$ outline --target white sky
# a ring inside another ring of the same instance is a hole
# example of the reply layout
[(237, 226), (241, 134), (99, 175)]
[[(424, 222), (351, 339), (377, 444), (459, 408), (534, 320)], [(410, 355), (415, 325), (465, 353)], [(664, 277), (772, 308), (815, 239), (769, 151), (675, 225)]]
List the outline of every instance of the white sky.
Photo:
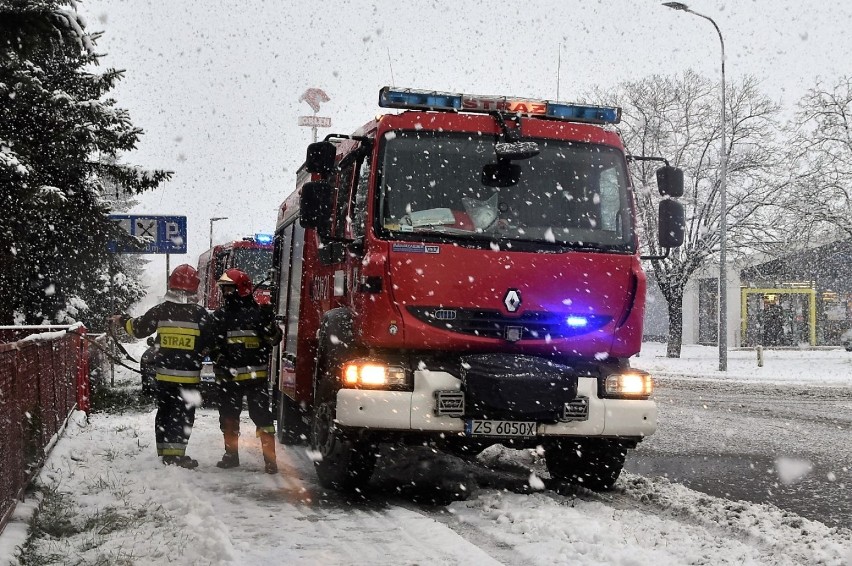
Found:
[[(273, 229), (278, 205), (292, 189), (311, 131), (297, 126), (298, 116), (313, 113), (298, 97), (309, 87), (321, 87), (331, 98), (318, 115), (332, 117), (334, 127), (324, 132), (349, 133), (375, 115), (378, 89), (387, 84), (428, 89), (557, 98), (557, 56), (561, 49), (559, 99), (575, 98), (595, 85), (613, 85), (622, 80), (694, 69), (710, 77), (719, 77), (720, 49), (716, 33), (709, 21), (664, 7), (652, 0), (546, 1), (521, 3), (418, 1), (406, 0), (332, 2), (317, 0), (223, 2), (179, 0), (85, 0), (78, 5), (91, 30), (105, 31), (99, 43), (103, 66), (127, 69), (126, 77), (112, 94), (146, 133), (138, 150), (126, 158), (129, 163), (175, 171), (174, 180), (142, 198), (134, 213), (187, 215), (189, 224), (188, 255), (172, 257), (172, 266), (182, 262), (194, 263), (207, 246), (210, 216), (229, 216), (215, 225), (215, 240), (223, 241)], [(694, 0), (689, 7), (715, 19), (725, 37), (729, 81), (750, 73), (760, 78), (768, 95), (789, 107), (820, 75), (830, 80), (852, 73), (852, 3), (841, 1), (757, 0), (733, 2)], [(153, 283), (163, 285), (164, 258), (152, 256)]]
[[(322, 492), (304, 447), (277, 447), (281, 472), (273, 477), (263, 473), (260, 450), (247, 415), (243, 412), (240, 469), (222, 471), (214, 466), (223, 451), (216, 410), (200, 409), (187, 452), (200, 461), (196, 471), (161, 466), (154, 450), (153, 411), (92, 415), (89, 422), (78, 412), (55, 445), (37, 482), (68, 495), (70, 505), (63, 513), (77, 524), (115, 515), (96, 535), (96, 527), (59, 541), (42, 539), (40, 551), (91, 563), (132, 558), (135, 564), (304, 564), (317, 565), (482, 564), (672, 566), (687, 564), (742, 565), (852, 564), (852, 532), (802, 518), (771, 505), (736, 502), (705, 495), (660, 478), (647, 478), (623, 472), (614, 492), (598, 496), (582, 491), (576, 498), (545, 491), (523, 495), (484, 486), (501, 467), (532, 470), (528, 482), (534, 490), (541, 486), (543, 463), (527, 450), (489, 449), (482, 457), (495, 472), (429, 453), (380, 468), (384, 475), (448, 490), (464, 485), (470, 497), (450, 504), (443, 515), (400, 499), (366, 504)], [(726, 380), (741, 381), (775, 380), (818, 387), (831, 375), (832, 384), (852, 383), (851, 355), (838, 349), (807, 352), (767, 351), (767, 365), (757, 371), (751, 357), (733, 355)], [(664, 359), (660, 345), (647, 345), (636, 365), (661, 374), (709, 375), (717, 372), (714, 347), (687, 347), (681, 360)], [(0, 539), (0, 566), (11, 566), (15, 548), (26, 540), (27, 523), (37, 502), (33, 497), (21, 504)], [(783, 484), (795, 484), (812, 471), (807, 461), (779, 457), (774, 470)], [(138, 387), (138, 376), (116, 367), (118, 385)], [(730, 434), (747, 440), (751, 433), (732, 422)], [(839, 483), (849, 482), (849, 470), (835, 470)], [(143, 340), (129, 346), (136, 357), (145, 349)], [(702, 432), (709, 436), (729, 433), (709, 428)]]

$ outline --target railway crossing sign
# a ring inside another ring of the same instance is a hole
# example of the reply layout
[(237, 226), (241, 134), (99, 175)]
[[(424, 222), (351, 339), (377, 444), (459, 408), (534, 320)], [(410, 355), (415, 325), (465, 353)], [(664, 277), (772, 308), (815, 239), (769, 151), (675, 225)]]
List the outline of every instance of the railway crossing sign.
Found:
[(116, 253), (163, 254), (185, 254), (187, 250), (187, 220), (185, 216), (139, 215), (109, 215), (110, 220), (116, 223), (131, 237), (120, 241), (109, 241), (108, 246), (109, 251)]

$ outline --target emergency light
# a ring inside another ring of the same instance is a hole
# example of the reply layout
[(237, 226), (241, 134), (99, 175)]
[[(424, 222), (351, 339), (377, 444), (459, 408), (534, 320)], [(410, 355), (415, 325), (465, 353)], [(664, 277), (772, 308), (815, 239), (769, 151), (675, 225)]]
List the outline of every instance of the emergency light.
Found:
[(462, 96), (457, 94), (432, 92), (409, 89), (398, 91), (390, 90), (390, 87), (385, 87), (380, 90), (379, 107), (394, 108), (421, 109), (434, 110), (461, 110)]
[(269, 234), (256, 233), (254, 237), (255, 242), (261, 244), (268, 244), (273, 242), (273, 236)]
[(588, 325), (588, 320), (586, 317), (573, 315), (567, 317), (566, 322), (569, 327), (576, 328), (582, 328)]
[(392, 108), (489, 113), (495, 111), (507, 112), (522, 115), (538, 116), (568, 121), (608, 124), (616, 124), (620, 122), (621, 108), (556, 102), (547, 100), (527, 99), (511, 97), (438, 92), (412, 89), (394, 89), (385, 86), (379, 92), (379, 107)]

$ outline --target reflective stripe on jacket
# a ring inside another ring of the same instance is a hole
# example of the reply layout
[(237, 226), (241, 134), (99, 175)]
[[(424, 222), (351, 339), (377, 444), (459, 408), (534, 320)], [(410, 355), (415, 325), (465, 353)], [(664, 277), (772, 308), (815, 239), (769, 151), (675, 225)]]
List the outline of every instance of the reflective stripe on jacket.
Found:
[(187, 371), (164, 368), (157, 367), (156, 370), (155, 379), (159, 381), (188, 384), (196, 384), (200, 383), (200, 370), (191, 370)]
[(231, 373), (233, 381), (243, 381), (253, 379), (268, 379), (268, 368), (267, 364), (262, 366), (246, 366), (232, 369)]
[(227, 331), (226, 338), (227, 344), (241, 344), (248, 349), (255, 349), (261, 347), (261, 338), (256, 330), (236, 330), (232, 331)]

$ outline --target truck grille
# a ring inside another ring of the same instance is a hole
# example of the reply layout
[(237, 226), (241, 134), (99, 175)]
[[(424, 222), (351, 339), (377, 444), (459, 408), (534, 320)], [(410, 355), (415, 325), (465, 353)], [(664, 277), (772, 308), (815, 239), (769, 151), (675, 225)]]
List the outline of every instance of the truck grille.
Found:
[(584, 334), (600, 329), (613, 319), (609, 316), (585, 315), (586, 323), (583, 327), (571, 327), (566, 320), (568, 315), (542, 311), (527, 311), (518, 316), (508, 316), (497, 310), (452, 308), (444, 306), (438, 307), (418, 307), (408, 306), (408, 311), (417, 319), (432, 326), (454, 332), (490, 338), (499, 338), (512, 340), (551, 340)]

